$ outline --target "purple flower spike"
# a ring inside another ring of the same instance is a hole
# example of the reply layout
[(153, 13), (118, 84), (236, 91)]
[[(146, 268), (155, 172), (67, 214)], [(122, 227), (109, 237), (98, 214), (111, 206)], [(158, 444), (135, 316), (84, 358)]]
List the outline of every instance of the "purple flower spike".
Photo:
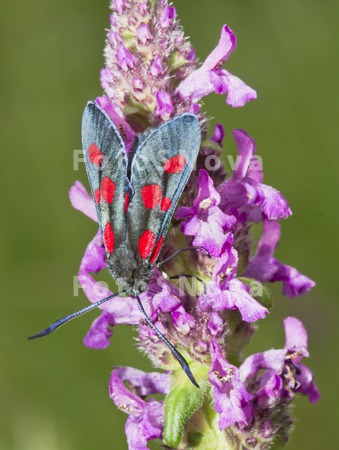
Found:
[(263, 222), (263, 234), (258, 244), (256, 252), (254, 256), (250, 261), (245, 276), (256, 279), (262, 282), (268, 281), (272, 282), (283, 281), (283, 294), (289, 297), (297, 297), (309, 291), (315, 284), (311, 279), (301, 274), (294, 268), (283, 264), (276, 259), (273, 255), (280, 238), (280, 225), (276, 222), (267, 220)]
[(208, 376), (209, 380), (213, 387), (214, 393), (214, 408), (219, 414), (219, 429), (225, 429), (237, 423), (241, 427), (250, 423), (253, 417), (253, 411), (251, 403), (252, 395), (247, 391), (245, 386), (240, 379), (238, 368), (232, 365), (226, 361), (218, 344), (212, 341), (210, 346), (210, 350), (212, 359), (212, 365)]
[[(292, 403), (295, 396), (302, 393), (315, 403), (320, 397), (312, 371), (301, 363), (308, 355), (306, 330), (298, 319), (289, 316), (285, 321), (285, 348), (266, 350), (243, 359), (242, 352), (257, 328), (257, 321), (266, 317), (272, 304), (268, 290), (261, 283), (281, 281), (283, 294), (292, 298), (310, 290), (314, 282), (290, 266), (283, 264), (273, 256), (281, 235), (278, 221), (292, 215), (288, 203), (280, 192), (263, 182), (263, 166), (254, 139), (241, 129), (232, 131), (239, 154), (230, 175), (221, 164), (225, 131), (221, 122), (215, 126), (212, 136), (208, 138), (208, 113), (203, 112), (201, 99), (212, 92), (225, 96), (227, 105), (239, 108), (256, 97), (256, 92), (223, 67), (236, 46), (236, 37), (228, 26), (222, 26), (219, 42), (204, 62), (200, 63), (177, 18), (176, 10), (168, 0), (111, 0), (110, 28), (107, 32), (104, 67), (99, 74), (105, 94), (95, 100), (109, 117), (123, 139), (129, 161), (129, 179), (138, 135), (160, 126), (170, 119), (186, 113), (195, 113), (201, 126), (202, 143), (194, 171), (184, 189), (168, 233), (159, 252), (158, 266), (152, 263), (147, 290), (139, 295), (149, 319), (187, 361), (200, 389), (189, 381), (168, 347), (145, 319), (135, 297), (116, 297), (99, 305), (100, 312), (84, 338), (85, 346), (104, 350), (109, 344), (116, 325), (123, 324), (136, 327), (138, 347), (162, 373), (147, 373), (128, 367), (114, 368), (110, 380), (110, 395), (117, 407), (129, 414), (125, 428), (129, 450), (146, 450), (149, 439), (160, 439), (159, 445), (168, 448), (184, 448), (194, 445), (197, 435), (201, 441), (198, 447), (207, 446), (212, 435), (214, 448), (273, 448), (279, 442), (286, 442), (293, 426)], [(78, 273), (79, 285), (92, 304), (113, 295), (108, 286), (98, 281), (109, 257), (113, 264), (117, 248), (106, 254), (100, 229), (86, 248)], [(80, 182), (75, 182), (69, 193), (72, 205), (98, 223), (95, 203)], [(166, 178), (173, 175), (164, 171), (160, 199), (154, 200), (157, 223), (166, 219), (167, 204), (173, 203), (172, 193), (165, 192)], [(109, 220), (115, 233), (116, 222), (125, 218), (117, 216), (123, 192), (115, 197)], [(141, 277), (148, 262), (147, 257), (141, 269), (137, 240), (146, 233), (133, 237), (132, 246)], [(100, 175), (95, 190), (104, 210), (107, 196)], [(143, 228), (152, 235), (154, 223), (143, 216), (132, 218), (127, 213), (126, 220), (141, 220)], [(263, 223), (263, 234), (256, 247), (251, 232), (254, 223)], [(202, 246), (209, 254), (201, 250), (174, 254), (178, 250), (191, 246)], [(133, 203), (133, 190), (138, 189), (132, 174), (129, 200)], [(154, 182), (145, 174), (141, 187)], [(156, 247), (160, 241), (160, 230), (154, 240)], [(105, 229), (107, 213), (100, 227)], [(171, 136), (174, 149), (176, 136)], [(156, 401), (150, 397), (160, 393)]]
[[(141, 378), (140, 371), (131, 368), (129, 372), (116, 369), (112, 372), (109, 386), (111, 398), (117, 407), (129, 415), (125, 427), (129, 450), (148, 450), (147, 443), (149, 440), (159, 438), (162, 433), (163, 423), (164, 419), (163, 404), (155, 400), (146, 401), (142, 399), (137, 395), (128, 390), (123, 383), (123, 380), (127, 379), (133, 384), (134, 378), (139, 383), (149, 383), (147, 376)], [(153, 374), (148, 374), (151, 378)], [(159, 383), (162, 387), (163, 382)], [(153, 388), (149, 389), (152, 393)], [(138, 389), (142, 387), (139, 384)]]
[(224, 25), (221, 32), (221, 36), (218, 45), (206, 59), (204, 63), (201, 67), (190, 74), (186, 79), (182, 81), (178, 88), (179, 94), (184, 98), (188, 98), (195, 102), (214, 91), (216, 94), (223, 94), (228, 93), (226, 103), (234, 107), (244, 106), (249, 101), (256, 98), (256, 92), (244, 83), (238, 78), (225, 70), (219, 68), (225, 62), (236, 47), (236, 37), (228, 26)]
[(198, 180), (198, 196), (194, 201), (192, 207), (182, 207), (178, 208), (175, 214), (175, 218), (180, 219), (187, 219), (182, 225), (182, 229), (183, 233), (189, 236), (194, 236), (193, 245), (198, 246), (202, 246), (214, 256), (218, 256), (224, 244), (230, 235), (226, 232), (231, 230), (236, 221), (234, 216), (224, 214), (218, 206), (220, 201), (220, 196), (214, 187), (213, 181), (209, 176), (207, 170), (200, 170)]

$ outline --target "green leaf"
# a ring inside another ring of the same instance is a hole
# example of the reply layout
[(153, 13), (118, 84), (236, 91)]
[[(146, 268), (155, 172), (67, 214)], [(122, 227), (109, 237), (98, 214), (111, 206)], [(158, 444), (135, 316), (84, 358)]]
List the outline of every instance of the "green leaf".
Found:
[(192, 416), (203, 404), (206, 393), (209, 387), (209, 383), (207, 378), (208, 368), (202, 365), (193, 362), (190, 367), (200, 387), (199, 389), (193, 385), (182, 370), (178, 370), (172, 373), (171, 380), (172, 389), (165, 399), (165, 421), (163, 435), (164, 442), (170, 447), (178, 447), (181, 440), (186, 423)]

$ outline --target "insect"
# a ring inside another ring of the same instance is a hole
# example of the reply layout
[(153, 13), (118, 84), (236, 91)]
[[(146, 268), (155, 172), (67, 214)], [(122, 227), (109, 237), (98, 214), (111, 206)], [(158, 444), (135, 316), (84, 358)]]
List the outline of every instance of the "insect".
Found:
[(102, 233), (102, 237), (106, 252), (108, 271), (123, 290), (53, 323), (50, 327), (28, 338), (33, 339), (49, 334), (70, 320), (123, 293), (135, 297), (147, 322), (158, 336), (168, 347), (194, 385), (199, 387), (185, 359), (154, 325), (144, 309), (140, 299), (139, 294), (147, 290), (148, 284), (154, 272), (157, 259), (161, 249), (177, 204), (194, 166), (200, 148), (201, 130), (197, 117), (189, 113), (182, 114), (154, 129), (149, 129), (138, 135), (128, 156), (121, 135), (104, 110), (91, 100), (84, 110), (82, 122), (82, 139), (86, 169)]

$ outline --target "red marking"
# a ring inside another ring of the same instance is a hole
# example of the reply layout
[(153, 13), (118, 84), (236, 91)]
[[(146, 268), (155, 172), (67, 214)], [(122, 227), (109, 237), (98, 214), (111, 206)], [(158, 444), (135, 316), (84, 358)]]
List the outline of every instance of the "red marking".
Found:
[(94, 191), (94, 197), (97, 204), (99, 204), (101, 199), (101, 194), (99, 189), (98, 189)]
[(106, 177), (102, 179), (101, 184), (101, 192), (104, 199), (108, 204), (111, 204), (113, 200), (115, 191), (115, 183), (108, 177)]
[(176, 155), (171, 158), (165, 161), (163, 165), (165, 172), (173, 174), (182, 172), (185, 166), (186, 162), (186, 160), (184, 156), (180, 155)]
[(92, 143), (88, 149), (89, 158), (91, 163), (96, 165), (99, 167), (103, 159), (103, 155), (95, 143)]
[(160, 186), (156, 184), (150, 184), (152, 185), (143, 186), (141, 190), (141, 194), (142, 198), (145, 208), (150, 209), (154, 208), (155, 207), (160, 204), (162, 197), (162, 191)]
[(114, 233), (111, 224), (108, 222), (107, 222), (104, 229), (104, 239), (106, 248), (108, 253), (111, 254), (113, 253), (114, 247)]
[(139, 239), (139, 251), (142, 258), (145, 259), (149, 256), (152, 250), (155, 238), (155, 236), (150, 230), (146, 230), (141, 236)]
[(161, 203), (160, 207), (162, 211), (166, 211), (170, 208), (172, 204), (172, 200), (170, 198), (166, 197), (164, 197), (161, 202)]
[(126, 215), (129, 205), (129, 197), (128, 193), (124, 193), (124, 212)]
[(159, 254), (163, 244), (164, 238), (163, 234), (156, 243), (151, 257), (150, 260), (150, 261), (152, 264), (155, 263), (156, 260)]

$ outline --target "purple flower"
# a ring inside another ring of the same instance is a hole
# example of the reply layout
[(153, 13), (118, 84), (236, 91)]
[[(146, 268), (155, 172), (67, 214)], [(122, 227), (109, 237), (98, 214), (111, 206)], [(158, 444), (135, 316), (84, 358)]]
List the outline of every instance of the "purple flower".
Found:
[(153, 37), (147, 24), (146, 23), (142, 23), (138, 26), (137, 31), (137, 35), (139, 40), (142, 44), (146, 44), (147, 42), (153, 38)]
[(225, 212), (231, 211), (236, 208), (240, 213), (245, 211), (249, 221), (253, 221), (257, 222), (262, 220), (262, 214), (270, 220), (278, 220), (286, 218), (291, 215), (291, 211), (286, 200), (281, 193), (273, 188), (262, 183), (262, 168), (260, 162), (254, 157), (255, 147), (255, 141), (244, 131), (239, 129), (232, 132), (238, 148), (238, 156), (232, 177), (221, 185), (217, 189), (221, 197), (220, 208)]
[[(156, 393), (167, 393), (169, 388), (169, 378), (166, 374), (152, 373), (146, 374), (138, 370), (131, 368), (118, 368), (112, 371), (109, 387), (110, 396), (117, 407), (129, 415), (125, 427), (128, 444), (130, 450), (148, 450), (147, 443), (149, 440), (159, 438), (162, 432), (164, 418), (163, 403), (153, 400), (145, 401), (142, 397)], [(135, 387), (136, 394), (127, 389), (123, 383), (126, 379)]]
[(117, 60), (118, 64), (122, 70), (126, 72), (127, 71), (133, 68), (137, 61), (135, 57), (129, 52), (123, 44), (119, 44), (116, 55)]
[(170, 95), (167, 92), (163, 91), (158, 91), (156, 95), (157, 103), (158, 103), (158, 107), (156, 111), (156, 114), (161, 117), (161, 119), (165, 121), (169, 119), (173, 113), (174, 109)]
[(191, 207), (179, 207), (175, 214), (175, 219), (187, 219), (182, 224), (181, 230), (185, 235), (194, 236), (193, 246), (201, 246), (208, 250), (211, 255), (218, 256), (224, 244), (230, 236), (227, 231), (231, 230), (236, 221), (235, 217), (223, 213), (218, 206), (220, 202), (220, 196), (214, 187), (214, 185), (206, 170), (200, 170), (198, 180), (198, 194)]
[(176, 11), (174, 7), (172, 6), (166, 6), (162, 15), (160, 19), (160, 24), (162, 28), (166, 28), (170, 26), (172, 24), (176, 17)]
[(161, 57), (158, 55), (154, 60), (151, 66), (150, 67), (150, 72), (153, 77), (156, 77), (163, 73), (164, 70)]
[(263, 223), (263, 234), (258, 244), (256, 252), (254, 256), (250, 261), (246, 271), (245, 276), (256, 279), (262, 282), (268, 281), (272, 282), (283, 281), (283, 294), (288, 297), (297, 297), (309, 291), (315, 284), (312, 280), (298, 272), (295, 268), (283, 264), (273, 257), (274, 252), (280, 239), (280, 227), (277, 222), (265, 220)]
[(239, 376), (239, 369), (227, 362), (222, 353), (221, 349), (218, 344), (212, 341), (210, 347), (212, 362), (211, 369), (208, 376), (210, 382), (213, 388), (214, 394), (214, 408), (219, 414), (219, 429), (225, 429), (237, 423), (241, 427), (249, 424), (253, 417), (253, 411), (251, 403), (252, 395), (247, 391), (245, 386)]
[(127, 5), (126, 2), (126, 0), (112, 0), (113, 6), (115, 10), (120, 15), (122, 14)]
[(211, 140), (215, 142), (220, 146), (222, 146), (222, 144), (224, 137), (225, 134), (223, 125), (221, 124), (216, 124), (213, 135), (212, 134)]
[(188, 98), (195, 102), (212, 92), (219, 94), (223, 94), (227, 93), (226, 103), (234, 107), (239, 107), (243, 106), (249, 101), (256, 98), (256, 92), (236, 77), (229, 72), (219, 67), (225, 62), (236, 47), (236, 37), (228, 26), (224, 25), (221, 31), (221, 36), (217, 46), (207, 58), (202, 66), (190, 74), (186, 79), (182, 81), (178, 88), (179, 94), (184, 98)]
[(206, 285), (206, 292), (200, 295), (199, 302), (199, 306), (203, 311), (208, 310), (221, 311), (238, 309), (244, 321), (251, 322), (264, 318), (269, 311), (255, 300), (250, 294), (249, 287), (235, 277), (238, 263), (238, 256), (236, 251), (229, 243), (228, 248), (218, 259), (213, 269), (212, 281)]
[(309, 397), (310, 401), (313, 403), (319, 399), (319, 392), (314, 382), (313, 375), (311, 371), (300, 362), (303, 357), (308, 357), (309, 355), (307, 348), (307, 333), (301, 321), (293, 317), (288, 317), (284, 320), (286, 341), (284, 349), (278, 350), (271, 350), (253, 355), (247, 358), (240, 367), (240, 378), (246, 385), (253, 384), (253, 380), (256, 379), (258, 387), (256, 393), (256, 399), (262, 407), (268, 407), (292, 399), (295, 393), (301, 393)]

